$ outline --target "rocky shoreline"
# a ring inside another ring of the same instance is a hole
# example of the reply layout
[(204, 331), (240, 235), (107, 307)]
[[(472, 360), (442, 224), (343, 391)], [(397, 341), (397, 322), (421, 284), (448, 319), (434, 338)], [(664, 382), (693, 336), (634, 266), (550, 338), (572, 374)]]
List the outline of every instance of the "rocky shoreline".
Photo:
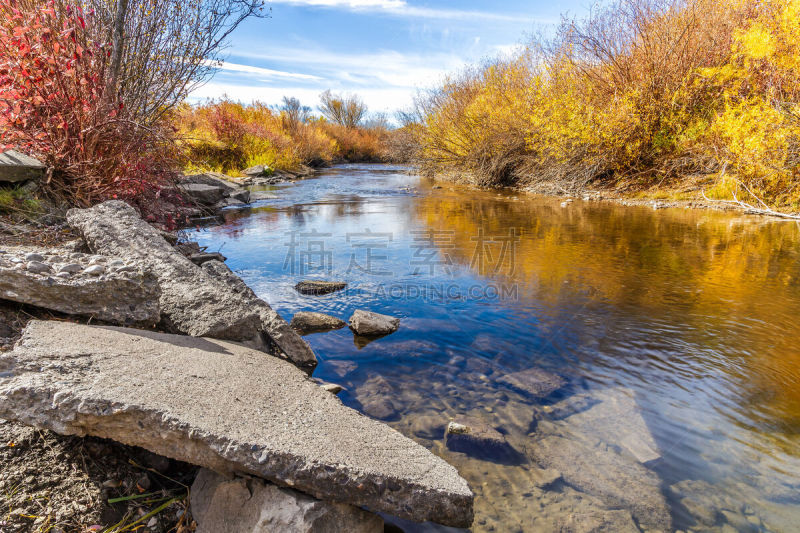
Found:
[[(372, 512), (383, 512), (406, 519), (468, 528), (473, 518), (473, 494), (455, 469), (429, 451), (384, 424), (345, 407), (334, 394), (342, 387), (318, 383), (308, 377), (318, 363), (314, 353), (295, 329), (330, 327), (333, 317), (310, 316), (293, 328), (224, 264), (224, 257), (199, 257), (196, 249), (147, 224), (124, 202), (112, 201), (91, 208), (68, 211), (66, 220), (81, 239), (57, 248), (7, 247), (0, 252), (0, 299), (16, 303), (3, 305), (0, 362), (0, 434), (9, 435), (8, 448), (23, 434), (55, 443), (121, 443), (124, 454), (143, 448), (169, 464), (182, 465), (180, 477), (188, 481), (200, 472), (190, 490), (162, 491), (175, 522), (152, 515), (138, 524), (154, 531), (191, 526), (200, 531), (218, 531), (221, 523), (231, 531), (331, 531), (352, 523), (348, 531), (383, 531), (383, 520)], [(3, 520), (3, 530), (22, 531), (33, 522), (67, 532), (76, 523), (103, 519), (91, 509), (103, 496), (92, 495), (73, 512), (53, 508), (20, 510)], [(195, 193), (205, 195), (205, 208), (220, 208), (220, 201), (245, 200), (236, 187), (218, 183), (219, 176), (191, 177)], [(399, 319), (359, 310), (349, 321), (355, 335), (387, 335), (399, 327)], [(147, 489), (136, 484), (123, 499), (130, 513)], [(27, 434), (24, 425), (50, 430), (65, 437), (39, 432)], [(0, 479), (5, 489), (20, 488), (14, 479)], [(246, 517), (258, 517), (252, 525)]]

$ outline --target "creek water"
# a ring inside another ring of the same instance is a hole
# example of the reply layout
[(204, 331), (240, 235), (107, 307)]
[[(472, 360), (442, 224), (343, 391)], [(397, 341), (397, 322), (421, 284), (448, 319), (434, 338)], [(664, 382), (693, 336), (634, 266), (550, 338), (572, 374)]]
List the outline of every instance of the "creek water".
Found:
[[(562, 206), (562, 200), (503, 191), (480, 191), (448, 185), (438, 187), (398, 166), (350, 165), (331, 168), (312, 179), (258, 189), (261, 196), (250, 208), (224, 211), (224, 224), (191, 231), (191, 238), (227, 256), (229, 266), (288, 320), (296, 311), (318, 311), (346, 319), (358, 307), (402, 318), (398, 332), (376, 340), (355, 338), (348, 328), (305, 336), (321, 361), (313, 376), (346, 387), (339, 396), (345, 404), (382, 420), (454, 465), (476, 493), (474, 531), (800, 531), (800, 227), (796, 223), (710, 211), (632, 207), (579, 199)], [(468, 414), (500, 432), (509, 444), (511, 456), (449, 451), (442, 436), (449, 419)], [(564, 378), (564, 387), (543, 398), (514, 387), (505, 376), (536, 367)], [(348, 290), (324, 296), (302, 296), (292, 288), (301, 279), (346, 280)], [(447, 531), (441, 526), (394, 521), (406, 531)], [(578, 397), (588, 402), (565, 410)]]

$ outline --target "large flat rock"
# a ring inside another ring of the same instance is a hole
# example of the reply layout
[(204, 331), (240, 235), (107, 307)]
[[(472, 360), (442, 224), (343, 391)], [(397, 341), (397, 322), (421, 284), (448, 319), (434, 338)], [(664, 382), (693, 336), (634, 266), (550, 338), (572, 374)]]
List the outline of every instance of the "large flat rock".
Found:
[(161, 291), (160, 305), (164, 327), (171, 331), (199, 337), (210, 337), (249, 343), (253, 347), (270, 351), (274, 345), (299, 367), (312, 368), (316, 365), (316, 358), (310, 347), (267, 303), (260, 299), (239, 280), (239, 285), (229, 277), (237, 278), (225, 267), (218, 272), (199, 267), (168, 244), (157, 230), (141, 219), (133, 208), (121, 201), (109, 201), (89, 209), (72, 209), (66, 215), (71, 226), (80, 232), (93, 252), (122, 258), (151, 272), (157, 277)]
[(184, 195), (198, 204), (205, 206), (213, 205), (220, 201), (226, 197), (226, 189), (220, 186), (210, 185), (199, 183), (184, 183), (179, 185), (179, 188)]
[(564, 423), (568, 424), (570, 429), (587, 434), (624, 449), (639, 461), (645, 463), (657, 460), (661, 457), (658, 447), (646, 423), (636, 402), (634, 390), (619, 387), (600, 390), (594, 398), (599, 401), (587, 409), (572, 415), (564, 419)]
[(0, 354), (0, 416), (65, 434), (94, 435), (141, 447), (161, 455), (197, 464), (222, 473), (237, 472), (258, 476), (324, 500), (348, 503), (418, 521), (429, 520), (463, 528), (471, 525), (473, 496), (467, 484), (452, 466), (394, 430), (347, 407), (289, 363), (231, 342), (112, 327), (94, 327), (61, 322), (31, 321), (12, 353)]
[(607, 446), (598, 442), (592, 444), (576, 439), (553, 435), (549, 435), (535, 440), (528, 448), (528, 452), (540, 467), (554, 469), (560, 472), (567, 483), (582, 491), (597, 497), (611, 507), (627, 509), (639, 523), (649, 529), (659, 531), (672, 531), (670, 511), (665, 498), (661, 491), (661, 480), (654, 472), (644, 467), (640, 463), (609, 450)]
[(40, 307), (71, 315), (87, 316), (106, 322), (123, 325), (154, 325), (160, 321), (159, 300), (160, 290), (156, 279), (153, 275), (121, 260), (51, 249), (41, 253), (29, 252), (0, 251), (0, 299), (8, 300)]

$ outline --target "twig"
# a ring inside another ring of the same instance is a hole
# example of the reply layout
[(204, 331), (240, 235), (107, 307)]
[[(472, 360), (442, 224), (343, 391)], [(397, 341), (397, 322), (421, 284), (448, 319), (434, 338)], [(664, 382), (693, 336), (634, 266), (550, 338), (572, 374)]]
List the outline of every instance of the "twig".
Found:
[(761, 209), (740, 200), (734, 195), (735, 200), (721, 200), (708, 198), (703, 188), (701, 192), (704, 199), (709, 202), (724, 203), (737, 206), (747, 210), (747, 212), (751, 214), (767, 215), (787, 219), (796, 220), (800, 220), (800, 214), (783, 213), (772, 209), (771, 208)]

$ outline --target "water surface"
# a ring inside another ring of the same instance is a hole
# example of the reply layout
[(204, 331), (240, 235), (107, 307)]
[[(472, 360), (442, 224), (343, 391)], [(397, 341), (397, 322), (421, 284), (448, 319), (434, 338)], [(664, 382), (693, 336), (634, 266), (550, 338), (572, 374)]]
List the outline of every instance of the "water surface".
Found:
[[(709, 531), (791, 531), (800, 529), (800, 327), (800, 227), (795, 223), (707, 211), (629, 207), (577, 200), (563, 207), (560, 199), (432, 185), (398, 166), (341, 166), (308, 180), (261, 189), (271, 194), (248, 209), (227, 211), (222, 225), (192, 232), (191, 238), (228, 257), (228, 265), (288, 320), (298, 310), (320, 311), (347, 319), (357, 307), (403, 318), (399, 332), (377, 340), (357, 339), (348, 329), (306, 336), (321, 361), (313, 376), (343, 385), (342, 402), (388, 423), (456, 466), (476, 494), (474, 531), (585, 531), (604, 523), (612, 532), (634, 522), (640, 530), (657, 529), (629, 500), (663, 497), (674, 530)], [(543, 486), (542, 438), (562, 437), (577, 457), (620, 468), (626, 476), (613, 478), (631, 497), (622, 502), (605, 490), (569, 476)], [(503, 433), (515, 453), (514, 458), (478, 457), (447, 450), (443, 440), (444, 425), (457, 414), (476, 417)], [(578, 418), (551, 419), (547, 407), (582, 394), (601, 402), (620, 394), (631, 399), (637, 411), (628, 420), (609, 418), (601, 432), (576, 426)], [(563, 376), (567, 385), (546, 398), (537, 398), (506, 385), (504, 375), (536, 367)], [(642, 419), (657, 448), (657, 457), (641, 465), (620, 436), (634, 421)], [(291, 288), (300, 279), (347, 280), (348, 291), (321, 297), (302, 296)], [(407, 531), (446, 530), (436, 526), (399, 523)]]

